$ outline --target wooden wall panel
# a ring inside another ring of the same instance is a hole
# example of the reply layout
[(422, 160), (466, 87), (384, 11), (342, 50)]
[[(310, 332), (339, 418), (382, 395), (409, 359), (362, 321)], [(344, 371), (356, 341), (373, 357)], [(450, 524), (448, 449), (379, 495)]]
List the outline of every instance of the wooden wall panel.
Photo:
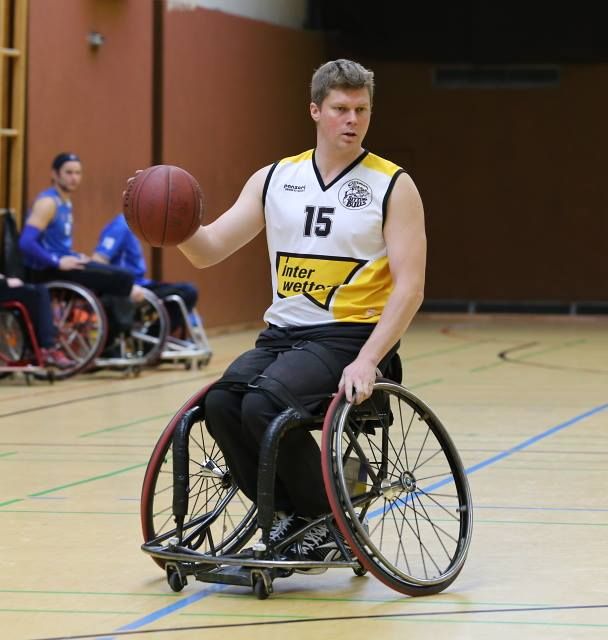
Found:
[[(148, 166), (151, 157), (152, 3), (117, 0), (38, 0), (30, 3), (27, 153), (28, 207), (37, 193), (49, 184), (51, 159), (60, 151), (75, 151), (83, 161), (84, 177), (81, 188), (74, 197), (75, 215), (75, 247), (86, 252), (92, 251), (101, 226), (120, 210), (125, 179), (136, 169)], [(102, 34), (106, 41), (97, 51), (87, 44), (87, 35), (92, 29)]]

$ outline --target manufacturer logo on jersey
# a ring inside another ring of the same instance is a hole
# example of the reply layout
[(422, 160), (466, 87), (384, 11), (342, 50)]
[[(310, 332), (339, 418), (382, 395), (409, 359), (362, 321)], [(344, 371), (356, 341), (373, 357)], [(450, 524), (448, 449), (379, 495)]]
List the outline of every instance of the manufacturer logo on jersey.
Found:
[(285, 191), (296, 192), (304, 192), (305, 190), (305, 185), (296, 185), (284, 183), (284, 189)]
[(339, 189), (339, 199), (342, 205), (348, 209), (360, 209), (369, 205), (372, 200), (372, 191), (369, 185), (358, 179), (350, 179)]
[(276, 256), (277, 278), (277, 293), (280, 298), (285, 298), (297, 295), (302, 295), (321, 308), (328, 310), (333, 296), (339, 287), (349, 282), (366, 261), (352, 258), (286, 253), (277, 252)]

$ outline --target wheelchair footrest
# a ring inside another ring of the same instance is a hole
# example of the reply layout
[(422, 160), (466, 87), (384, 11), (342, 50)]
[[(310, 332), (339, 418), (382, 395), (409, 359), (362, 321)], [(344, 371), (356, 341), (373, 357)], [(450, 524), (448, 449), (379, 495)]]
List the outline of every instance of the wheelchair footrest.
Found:
[(224, 566), (207, 571), (195, 571), (194, 576), (196, 580), (209, 583), (225, 584), (249, 587), (253, 587), (253, 582), (252, 571), (246, 567)]

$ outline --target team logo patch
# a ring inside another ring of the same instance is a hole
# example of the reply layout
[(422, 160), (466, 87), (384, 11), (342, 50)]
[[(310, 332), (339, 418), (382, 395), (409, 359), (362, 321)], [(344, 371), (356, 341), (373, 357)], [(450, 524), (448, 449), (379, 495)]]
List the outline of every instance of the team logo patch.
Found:
[(348, 209), (360, 209), (369, 205), (372, 200), (372, 191), (369, 185), (358, 179), (351, 179), (344, 183), (339, 191), (339, 199), (342, 205)]
[(335, 293), (340, 286), (347, 284), (366, 261), (352, 258), (287, 253), (277, 252), (276, 256), (277, 278), (277, 293), (280, 298), (285, 298), (297, 295), (302, 295), (316, 305), (327, 310)]

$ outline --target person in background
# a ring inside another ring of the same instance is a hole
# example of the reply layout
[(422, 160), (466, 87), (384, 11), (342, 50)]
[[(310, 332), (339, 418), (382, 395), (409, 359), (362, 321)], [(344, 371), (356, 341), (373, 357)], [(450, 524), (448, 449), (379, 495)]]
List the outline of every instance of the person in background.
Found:
[(38, 194), (26, 219), (19, 244), (30, 279), (34, 283), (62, 280), (78, 283), (90, 289), (100, 297), (108, 315), (109, 333), (107, 340), (108, 351), (115, 349), (114, 343), (119, 334), (129, 332), (134, 314), (134, 306), (129, 297), (133, 284), (133, 276), (127, 271), (93, 261), (88, 256), (73, 250), (73, 209), (71, 197), (79, 188), (82, 178), (82, 163), (75, 153), (61, 152), (53, 159), (51, 167), (51, 186)]
[(146, 277), (147, 267), (141, 243), (129, 227), (123, 213), (118, 213), (102, 230), (98, 243), (92, 256), (93, 260), (119, 267), (131, 273), (134, 277), (135, 283), (130, 297), (136, 302), (141, 300), (139, 288), (143, 287), (149, 289), (164, 301), (170, 318), (171, 330), (173, 334), (180, 333), (183, 329), (183, 316), (176, 304), (165, 299), (171, 295), (177, 295), (182, 298), (188, 312), (192, 312), (196, 305), (198, 298), (197, 288), (190, 282), (160, 282)]

